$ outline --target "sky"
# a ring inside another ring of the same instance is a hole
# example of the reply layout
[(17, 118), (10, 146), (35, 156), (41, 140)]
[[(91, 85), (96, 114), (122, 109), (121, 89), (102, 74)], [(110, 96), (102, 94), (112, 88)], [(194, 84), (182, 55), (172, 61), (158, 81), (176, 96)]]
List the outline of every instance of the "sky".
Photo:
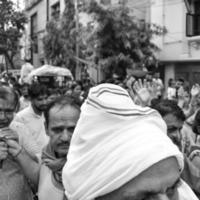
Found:
[(24, 0), (11, 0), (17, 5), (15, 6), (19, 6), (20, 9), (23, 9), (24, 7)]

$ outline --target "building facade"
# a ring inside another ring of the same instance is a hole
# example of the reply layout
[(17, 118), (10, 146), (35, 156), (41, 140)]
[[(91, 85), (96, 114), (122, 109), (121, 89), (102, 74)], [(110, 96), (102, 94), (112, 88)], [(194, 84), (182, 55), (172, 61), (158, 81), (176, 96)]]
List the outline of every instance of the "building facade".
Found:
[(25, 41), (24, 47), (24, 57), (31, 59), (32, 63), (35, 67), (38, 67), (44, 64), (44, 59), (43, 42), (42, 42), (47, 22), (53, 17), (55, 17), (59, 18), (64, 9), (64, 0), (26, 0), (25, 3), (25, 10), (28, 18), (28, 22), (25, 33), (23, 37), (24, 37), (23, 41)]
[(151, 18), (150, 17), (151, 22), (160, 25), (167, 28), (167, 33), (161, 37), (155, 38), (154, 42), (158, 45), (161, 50), (158, 54), (158, 58), (162, 63), (161, 67), (164, 71), (165, 77), (165, 82), (166, 86), (170, 77), (175, 79), (182, 78), (186, 81), (191, 85), (194, 83), (200, 83), (200, 0), (151, 0), (151, 4), (150, 8)]
[[(26, 29), (25, 33), (22, 40), (24, 44), (21, 46), (25, 46), (24, 47), (21, 54), (23, 58), (31, 58), (32, 64), (36, 67), (43, 65), (45, 61), (43, 47), (43, 37), (45, 33), (46, 23), (53, 17), (59, 18), (64, 10), (65, 6), (65, 0), (25, 0), (25, 9), (27, 16), (29, 20)], [(150, 13), (146, 10), (151, 10), (146, 6), (150, 0), (97, 0), (97, 2), (105, 6), (115, 6), (121, 4), (128, 5), (133, 15), (140, 19), (143, 19), (147, 21), (150, 19)], [(100, 81), (102, 78), (101, 72), (98, 71), (99, 69), (90, 68), (89, 70), (91, 75), (95, 80)], [(81, 2), (78, 0), (74, 2)], [(87, 3), (90, 0), (86, 0)], [(79, 18), (80, 21), (83, 20)]]

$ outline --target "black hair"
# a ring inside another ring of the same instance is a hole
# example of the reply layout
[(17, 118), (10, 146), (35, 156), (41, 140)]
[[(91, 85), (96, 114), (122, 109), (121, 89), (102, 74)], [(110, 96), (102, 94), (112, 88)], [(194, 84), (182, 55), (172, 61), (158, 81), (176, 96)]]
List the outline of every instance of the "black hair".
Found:
[(12, 97), (14, 108), (16, 109), (19, 104), (19, 96), (16, 91), (12, 88), (8, 86), (0, 86), (0, 99), (2, 99), (8, 101), (12, 98), (9, 97)]
[(160, 113), (162, 117), (164, 117), (169, 114), (171, 114), (175, 116), (178, 120), (185, 121), (186, 118), (183, 111), (182, 110), (177, 104), (176, 101), (170, 100), (164, 99), (166, 100), (160, 100), (160, 101), (156, 103), (158, 104), (153, 104), (151, 107), (156, 110)]
[(61, 109), (66, 106), (69, 105), (75, 108), (80, 111), (81, 102), (76, 98), (70, 95), (66, 95), (59, 97), (54, 100), (54, 101), (49, 104), (47, 109), (46, 110), (44, 114), (47, 128), (49, 124), (49, 115), (50, 111), (53, 107), (60, 106)]
[(76, 81), (76, 82), (72, 84), (71, 89), (74, 90), (77, 85), (78, 87), (78, 84), (81, 88), (82, 91), (83, 89), (83, 85), (81, 81)]
[(170, 78), (168, 81), (168, 86), (171, 87), (174, 80), (175, 79)]
[(182, 78), (178, 78), (178, 81), (182, 83), (183, 85), (185, 81), (183, 78)]
[(199, 135), (200, 133), (198, 131), (197, 126), (200, 126), (200, 110), (198, 110), (195, 116), (194, 121), (192, 125), (192, 129), (195, 134)]
[(34, 99), (41, 95), (46, 95), (48, 94), (48, 90), (46, 85), (38, 83), (34, 83), (30, 85), (28, 89), (28, 94), (32, 100), (33, 99)]

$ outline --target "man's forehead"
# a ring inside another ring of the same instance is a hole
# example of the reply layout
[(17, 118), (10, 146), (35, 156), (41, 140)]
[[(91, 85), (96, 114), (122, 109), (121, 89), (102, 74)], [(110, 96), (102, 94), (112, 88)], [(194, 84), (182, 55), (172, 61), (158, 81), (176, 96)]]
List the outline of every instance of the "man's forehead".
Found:
[(7, 99), (1, 98), (0, 99), (0, 107), (7, 107), (5, 108), (10, 107), (11, 108), (15, 106), (14, 102), (14, 98), (11, 94), (10, 97), (9, 95)]
[(49, 114), (49, 118), (53, 120), (60, 120), (73, 119), (78, 117), (79, 115), (79, 111), (77, 109), (70, 105), (64, 105), (66, 106), (57, 105), (59, 106), (54, 106), (54, 107), (50, 109)]
[(167, 114), (167, 115), (163, 117), (163, 118), (167, 125), (182, 126), (184, 122), (180, 119), (179, 119), (173, 114)]
[(37, 96), (36, 99), (40, 99), (45, 98), (49, 95), (46, 94), (41, 94)]

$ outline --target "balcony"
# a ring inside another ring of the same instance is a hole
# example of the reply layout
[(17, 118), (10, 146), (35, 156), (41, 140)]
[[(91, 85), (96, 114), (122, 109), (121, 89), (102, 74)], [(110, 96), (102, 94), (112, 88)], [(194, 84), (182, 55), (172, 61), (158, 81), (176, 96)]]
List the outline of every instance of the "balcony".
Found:
[(25, 10), (28, 11), (30, 10), (35, 6), (43, 0), (26, 0), (25, 3)]

